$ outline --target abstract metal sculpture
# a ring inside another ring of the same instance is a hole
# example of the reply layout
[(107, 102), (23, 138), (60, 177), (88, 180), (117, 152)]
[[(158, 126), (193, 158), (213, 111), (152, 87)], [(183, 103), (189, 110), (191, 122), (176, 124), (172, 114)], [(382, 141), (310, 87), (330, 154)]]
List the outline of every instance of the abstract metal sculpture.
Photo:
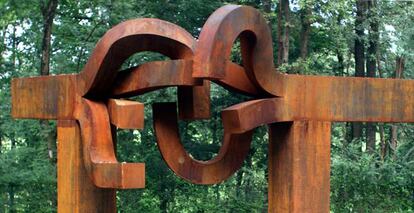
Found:
[[(116, 160), (114, 148), (116, 128), (142, 129), (144, 120), (144, 104), (123, 99), (173, 85), (178, 88), (178, 111), (175, 103), (157, 103), (153, 105), (154, 126), (159, 149), (168, 166), (180, 177), (197, 184), (214, 184), (225, 180), (240, 168), (249, 150), (253, 131), (258, 126), (269, 124), (269, 212), (329, 212), (330, 178), (330, 121), (414, 122), (414, 81), (389, 79), (347, 78), (288, 75), (280, 73), (273, 67), (272, 39), (267, 23), (258, 11), (251, 7), (228, 5), (219, 9), (207, 20), (197, 41), (188, 32), (176, 25), (156, 19), (139, 19), (127, 21), (116, 26), (107, 32), (98, 43), (83, 70), (79, 74), (13, 79), (12, 84), (12, 115), (17, 118), (58, 119), (58, 210), (64, 212), (115, 212), (115, 189), (143, 188), (145, 184), (145, 171), (143, 163), (120, 163)], [(222, 120), (224, 128), (224, 136), (221, 149), (215, 158), (206, 162), (193, 159), (185, 150), (180, 141), (177, 122), (178, 118), (188, 120), (209, 118), (210, 104), (210, 80), (230, 90), (248, 95), (253, 100), (232, 106), (222, 111)], [(151, 62), (119, 72), (122, 63), (132, 55), (142, 51), (154, 51), (167, 56), (172, 60)], [(243, 67), (229, 60), (232, 45), (240, 37)]]

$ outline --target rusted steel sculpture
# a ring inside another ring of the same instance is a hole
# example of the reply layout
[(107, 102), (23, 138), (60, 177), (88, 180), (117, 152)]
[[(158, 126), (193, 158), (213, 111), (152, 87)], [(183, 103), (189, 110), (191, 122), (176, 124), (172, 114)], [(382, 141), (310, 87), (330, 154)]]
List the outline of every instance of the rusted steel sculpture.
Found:
[[(153, 105), (154, 125), (159, 149), (168, 166), (180, 177), (197, 184), (214, 184), (223, 181), (239, 169), (249, 151), (253, 130), (260, 125), (269, 125), (269, 212), (329, 212), (330, 176), (330, 121), (414, 122), (414, 81), (390, 79), (347, 78), (287, 75), (278, 72), (273, 66), (273, 54), (271, 34), (266, 21), (256, 9), (250, 7), (227, 5), (212, 14), (203, 28), (198, 41), (182, 28), (171, 23), (155, 19), (139, 19), (127, 21), (116, 26), (106, 33), (98, 43), (81, 73), (77, 74), (14, 79), (12, 83), (12, 115), (17, 118), (58, 119), (58, 210), (64, 212), (115, 212), (115, 189), (143, 188), (145, 184), (145, 171), (143, 163), (119, 163), (115, 156), (114, 147), (116, 128), (142, 129), (144, 120), (144, 104), (124, 99), (158, 89), (173, 86), (178, 88), (178, 103), (157, 103)], [(221, 112), (224, 131), (223, 143), (218, 155), (210, 161), (196, 161), (187, 153), (180, 141), (177, 119), (209, 119), (210, 101), (210, 80), (230, 90), (250, 96), (253, 100), (228, 107)], [(151, 62), (119, 72), (122, 63), (133, 54), (142, 51), (155, 51), (167, 56), (172, 60)], [(229, 60), (232, 45), (240, 37), (243, 67)]]

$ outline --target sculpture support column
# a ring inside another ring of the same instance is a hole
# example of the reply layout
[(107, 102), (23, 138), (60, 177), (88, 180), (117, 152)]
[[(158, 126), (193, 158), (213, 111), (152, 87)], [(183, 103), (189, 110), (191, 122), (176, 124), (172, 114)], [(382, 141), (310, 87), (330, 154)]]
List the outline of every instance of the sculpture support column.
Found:
[(58, 120), (58, 163), (57, 167), (58, 197), (58, 212), (62, 213), (67, 212), (116, 212), (116, 190), (112, 189), (104, 189), (94, 186), (85, 169), (83, 161), (81, 135), (79, 125), (75, 120)]
[(311, 213), (320, 212), (329, 213), (330, 189), (330, 146), (331, 122), (307, 121), (295, 121), (291, 122), (277, 123), (269, 125), (269, 177), (268, 188), (269, 212), (306, 212)]

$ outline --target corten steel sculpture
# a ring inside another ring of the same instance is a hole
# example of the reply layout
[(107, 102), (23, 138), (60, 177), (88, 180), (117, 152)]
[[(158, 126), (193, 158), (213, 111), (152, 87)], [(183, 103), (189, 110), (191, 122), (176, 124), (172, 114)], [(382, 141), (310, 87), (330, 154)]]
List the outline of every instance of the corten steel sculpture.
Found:
[[(322, 77), (281, 74), (273, 66), (272, 38), (267, 23), (258, 11), (250, 7), (227, 5), (213, 13), (204, 26), (198, 40), (178, 26), (158, 19), (137, 19), (124, 22), (109, 30), (98, 43), (83, 70), (78, 74), (14, 79), (12, 83), (12, 115), (17, 118), (58, 119), (58, 210), (62, 212), (115, 212), (115, 189), (143, 188), (145, 184), (145, 171), (143, 163), (118, 163), (115, 155), (114, 148), (116, 128), (143, 129), (144, 115), (144, 104), (123, 99), (166, 87), (178, 86), (178, 111), (175, 103), (157, 103), (153, 105), (154, 126), (159, 149), (168, 166), (180, 177), (197, 184), (214, 184), (225, 180), (240, 168), (249, 150), (253, 131), (258, 126), (269, 124), (269, 188), (268, 192), (269, 212), (329, 212), (330, 178), (330, 130), (332, 121), (414, 122), (414, 81), (388, 79)], [(224, 127), (223, 143), (218, 155), (210, 161), (198, 161), (189, 156), (180, 141), (177, 119), (209, 119), (209, 96), (210, 80), (230, 90), (251, 96), (252, 100), (232, 106), (222, 111), (222, 120)], [(118, 73), (122, 63), (133, 54), (142, 51), (154, 51), (168, 56), (172, 60), (151, 62)], [(243, 67), (229, 60), (232, 45), (240, 37)]]

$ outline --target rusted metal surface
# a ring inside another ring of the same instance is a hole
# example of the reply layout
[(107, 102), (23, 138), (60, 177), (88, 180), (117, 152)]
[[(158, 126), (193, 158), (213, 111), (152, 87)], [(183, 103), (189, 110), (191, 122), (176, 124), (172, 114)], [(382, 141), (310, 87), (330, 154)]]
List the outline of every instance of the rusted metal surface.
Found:
[(268, 190), (269, 212), (273, 213), (284, 212), (329, 212), (330, 186), (330, 135), (331, 127), (330, 122), (310, 121), (295, 121), (291, 122), (282, 122), (269, 125), (269, 171), (268, 179), (269, 185)]
[(206, 22), (201, 32), (198, 43), (198, 48), (196, 49), (194, 61), (194, 77), (214, 79), (221, 79), (229, 74), (225, 72), (228, 65), (232, 47), (236, 38), (240, 38), (243, 63), (247, 76), (256, 87), (262, 89), (266, 92), (277, 96), (281, 95), (277, 82), (277, 73), (273, 71), (273, 51), (271, 34), (266, 21), (259, 11), (253, 8), (233, 5), (227, 5), (215, 11)]
[(149, 62), (136, 67), (134, 67), (124, 71), (120, 71), (117, 75), (115, 81), (115, 85), (111, 92), (114, 97), (129, 97), (139, 95), (151, 91), (170, 86), (189, 86), (202, 85), (202, 81), (198, 81), (192, 77), (192, 60), (171, 60), (169, 61), (163, 61)]
[(83, 149), (79, 124), (74, 120), (59, 120), (57, 124), (57, 150), (58, 154), (57, 169), (57, 177), (58, 181), (57, 186), (58, 199), (57, 208), (59, 213), (74, 213), (91, 212), (114, 213), (116, 212), (116, 189), (110, 189), (100, 188), (95, 185), (89, 177), (83, 162)]
[(18, 118), (54, 119), (73, 119), (73, 111), (75, 103), (74, 99), (75, 95), (74, 86), (76, 75), (62, 75), (60, 76), (48, 76), (13, 79), (11, 84), (12, 104), (12, 108), (11, 113), (13, 117)]
[(134, 101), (123, 100), (115, 99), (109, 99), (107, 104), (110, 121), (113, 125), (121, 129), (144, 129), (144, 104)]
[[(239, 133), (250, 130), (262, 125), (278, 122), (301, 120), (330, 121), (356, 121), (379, 122), (414, 122), (414, 81), (410, 80), (404, 80), (369, 78), (348, 78), (287, 75), (280, 79), (280, 83), (284, 86), (285, 96), (282, 98), (274, 98), (258, 99), (238, 104), (224, 109), (222, 113), (224, 124), (224, 129), (230, 132)], [(250, 114), (254, 114), (254, 116), (245, 116)]]
[(221, 182), (226, 179), (239, 169), (241, 166), (245, 157), (247, 156), (252, 138), (252, 131), (248, 131), (240, 134), (230, 134), (224, 131), (223, 143), (216, 157), (208, 161), (199, 161), (192, 158), (185, 150), (180, 140), (176, 110), (176, 105), (173, 103), (161, 103), (153, 105), (154, 121), (154, 127), (157, 139), (158, 147), (164, 159), (170, 168), (180, 177), (193, 183), (202, 184), (213, 184)]
[(104, 103), (96, 102), (81, 98), (74, 113), (76, 118), (79, 122), (81, 129), (83, 148), (83, 157), (85, 168), (95, 185), (102, 188), (117, 188), (121, 189), (136, 188), (143, 188), (145, 185), (145, 168), (143, 163), (118, 163), (115, 156), (114, 142), (113, 144), (109, 119), (108, 110)]
[[(259, 126), (269, 125), (270, 141), (269, 160), (269, 212), (329, 212), (329, 155), (330, 121), (414, 122), (414, 81), (390, 79), (348, 78), (290, 75), (280, 73), (273, 66), (272, 38), (266, 21), (258, 11), (251, 7), (227, 5), (214, 12), (203, 27), (198, 41), (182, 28), (171, 23), (156, 19), (137, 19), (124, 22), (109, 30), (97, 44), (81, 73), (68, 75), (12, 79), (12, 115), (16, 118), (58, 119), (59, 144), (58, 151), (58, 190), (59, 212), (71, 207), (81, 213), (94, 211), (82, 202), (90, 202), (92, 206), (106, 206), (111, 212), (115, 211), (115, 189), (141, 188), (145, 186), (145, 168), (143, 163), (121, 163), (117, 161), (115, 153), (116, 128), (141, 129), (144, 125), (144, 104), (126, 100), (164, 87), (177, 87), (177, 103), (157, 103), (153, 105), (154, 126), (159, 149), (164, 159), (173, 172), (188, 181), (198, 184), (215, 184), (227, 179), (240, 168), (249, 150), (254, 129)], [(210, 81), (216, 83), (231, 91), (251, 96), (251, 100), (228, 107), (222, 111), (224, 135), (221, 149), (216, 157), (207, 161), (198, 161), (188, 154), (181, 143), (177, 120), (209, 119), (210, 115)], [(152, 51), (168, 56), (170, 60), (150, 62), (122, 71), (118, 71), (127, 58), (141, 51)], [(237, 38), (240, 38), (243, 66), (230, 61), (231, 49)], [(65, 170), (72, 179), (65, 176)]]
[(85, 66), (79, 76), (78, 92), (81, 96), (90, 95), (102, 96), (112, 88), (107, 87), (114, 82), (116, 75), (122, 64), (126, 59), (136, 53), (144, 51), (149, 51), (158, 52), (167, 56), (173, 59), (191, 59), (193, 54), (193, 49), (195, 45), (195, 40), (190, 34), (180, 27), (168, 22), (156, 19), (148, 19), (147, 18), (130, 20), (122, 23), (114, 27), (103, 36), (97, 44)]

